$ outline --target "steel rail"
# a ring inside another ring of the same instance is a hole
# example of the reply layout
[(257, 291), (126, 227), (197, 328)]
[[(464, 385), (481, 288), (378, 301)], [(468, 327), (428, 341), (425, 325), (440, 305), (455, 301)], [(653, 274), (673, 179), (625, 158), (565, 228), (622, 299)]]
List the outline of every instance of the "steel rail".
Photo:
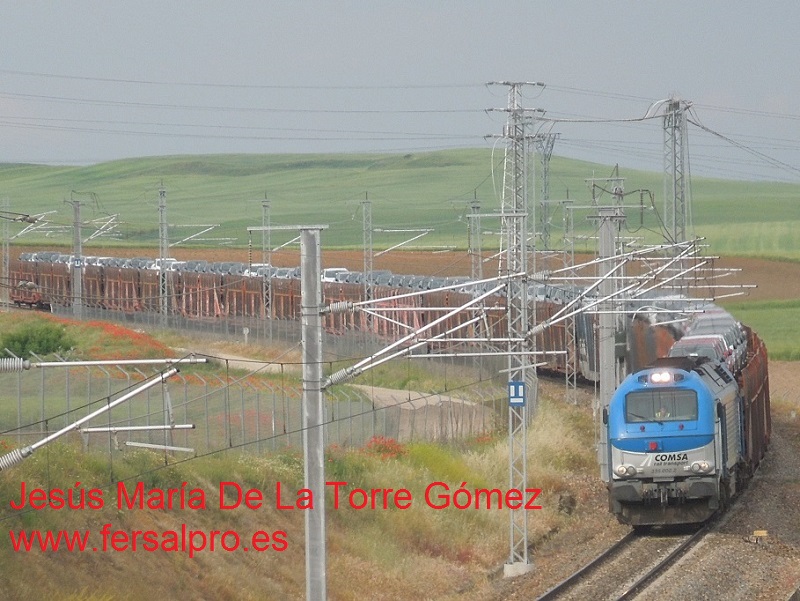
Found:
[(631, 531), (587, 564), (551, 588), (535, 600), (538, 601), (551, 601), (558, 598), (558, 596), (574, 584), (585, 575), (607, 560), (621, 549), (630, 543), (639, 536), (635, 531)]
[(633, 599), (639, 592), (645, 588), (661, 573), (671, 566), (681, 557), (708, 532), (709, 526), (705, 525), (682, 542), (665, 557), (632, 585), (618, 598), (618, 601)]

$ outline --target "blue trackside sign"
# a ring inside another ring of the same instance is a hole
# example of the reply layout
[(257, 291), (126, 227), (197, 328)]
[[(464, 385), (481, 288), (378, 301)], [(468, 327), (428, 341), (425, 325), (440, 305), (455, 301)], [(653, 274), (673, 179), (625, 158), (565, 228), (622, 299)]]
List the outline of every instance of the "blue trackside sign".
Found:
[(519, 381), (508, 381), (508, 388), (509, 406), (524, 406), (526, 394), (525, 386), (525, 382)]

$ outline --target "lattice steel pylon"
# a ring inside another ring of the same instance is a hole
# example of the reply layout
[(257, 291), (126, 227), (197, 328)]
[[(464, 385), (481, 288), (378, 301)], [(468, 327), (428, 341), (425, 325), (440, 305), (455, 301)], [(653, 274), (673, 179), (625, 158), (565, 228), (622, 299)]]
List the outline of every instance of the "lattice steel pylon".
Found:
[(552, 155), (554, 144), (559, 134), (550, 133), (541, 135), (535, 137), (534, 141), (540, 158), (541, 178), (541, 197), (540, 201), (541, 213), (539, 220), (540, 224), (540, 234), (544, 250), (550, 249), (551, 210), (550, 209), (550, 160)]
[[(528, 151), (532, 137), (527, 134), (532, 119), (530, 110), (522, 108), (520, 103), (522, 88), (528, 85), (542, 85), (523, 82), (495, 82), (508, 87), (507, 123), (502, 134), (507, 143), (501, 216), (505, 261), (501, 266), (501, 276), (528, 273), (529, 211), (533, 205), (529, 201), (529, 170)], [(527, 429), (529, 413), (535, 405), (537, 388), (535, 370), (529, 360), (529, 353), (532, 349), (527, 334), (530, 329), (528, 319), (527, 278), (509, 278), (507, 286), (508, 364), (509, 389), (523, 383), (523, 404), (509, 404), (509, 488), (525, 491), (527, 484)], [(510, 510), (510, 551), (508, 563), (504, 567), (505, 576), (515, 576), (533, 570), (528, 553), (527, 513), (524, 509)]]
[(691, 103), (672, 97), (666, 103), (663, 123), (664, 153), (664, 225), (667, 236), (672, 242), (684, 242), (692, 233), (691, 202), (688, 151), (687, 111)]
[(468, 238), (469, 254), (471, 258), (471, 276), (473, 280), (478, 280), (483, 279), (483, 268), (482, 245), (480, 204), (476, 199), (470, 206), (470, 213), (468, 216)]
[[(565, 322), (565, 349), (567, 353), (564, 364), (566, 400), (572, 404), (577, 404), (577, 378), (579, 370), (578, 361), (579, 354), (576, 316), (572, 315)], [(573, 268), (575, 264), (574, 233), (574, 216), (572, 208), (572, 201), (566, 200), (561, 202), (563, 228), (564, 236), (562, 241), (563, 249), (562, 256), (564, 268)], [(569, 275), (575, 275), (573, 269)]]

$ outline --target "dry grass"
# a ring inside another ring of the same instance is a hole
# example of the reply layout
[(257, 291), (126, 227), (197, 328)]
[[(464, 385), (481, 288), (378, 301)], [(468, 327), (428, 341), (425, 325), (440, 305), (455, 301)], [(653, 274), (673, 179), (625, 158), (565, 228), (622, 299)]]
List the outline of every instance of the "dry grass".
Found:
[[(508, 511), (447, 508), (439, 511), (425, 504), (424, 491), (431, 482), (446, 482), (453, 492), (465, 481), (468, 488), (485, 487), (507, 490), (507, 452), (504, 438), (455, 447), (426, 444), (380, 446), (396, 450), (395, 457), (368, 450), (336, 450), (329, 455), (327, 480), (342, 479), (352, 488), (407, 488), (414, 497), (410, 509), (354, 509), (345, 503), (336, 511), (328, 494), (328, 586), (331, 599), (450, 599), (488, 586), (488, 574), (507, 559)], [(0, 583), (16, 600), (71, 595), (75, 598), (145, 600), (176, 597), (225, 599), (302, 598), (304, 588), (302, 511), (277, 511), (269, 501), (263, 509), (221, 511), (211, 503), (207, 510), (130, 511), (107, 507), (99, 511), (43, 511), (20, 515), (5, 508), (0, 517), (10, 529), (98, 529), (107, 522), (120, 529), (178, 530), (183, 522), (198, 530), (231, 529), (244, 534), (260, 529), (285, 529), (290, 545), (285, 553), (204, 552), (189, 560), (186, 554), (159, 552), (14, 554), (5, 543), (0, 550), (0, 559), (5, 567)], [(584, 410), (546, 400), (529, 432), (529, 486), (543, 489), (540, 510), (528, 514), (532, 542), (543, 541), (580, 515), (581, 480), (573, 474), (587, 471), (591, 462), (591, 442), (577, 436), (590, 430)], [(292, 491), (302, 485), (302, 461), (298, 454), (288, 453), (260, 456), (224, 454), (163, 468), (163, 455), (138, 450), (114, 462), (114, 479), (127, 478), (161, 488), (178, 486), (184, 481), (207, 490), (207, 499), (216, 500), (219, 481), (228, 480), (272, 494), (276, 480)], [(84, 455), (78, 446), (59, 445), (47, 452), (39, 451), (19, 466), (0, 474), (0, 494), (9, 499), (17, 492), (21, 478), (36, 486), (71, 486), (76, 481), (111, 486), (107, 459)], [(579, 500), (576, 515), (565, 514), (558, 501), (566, 494)]]
[[(6, 538), (0, 545), (0, 589), (8, 599), (67, 598), (97, 600), (149, 601), (153, 598), (242, 599), (299, 599), (304, 597), (304, 512), (279, 510), (274, 507), (274, 486), (279, 480), (291, 494), (302, 486), (302, 458), (298, 453), (280, 452), (259, 456), (224, 453), (164, 467), (164, 455), (139, 450), (113, 456), (85, 454), (78, 444), (65, 443), (43, 448), (20, 465), (0, 473), (0, 495), (7, 500), (19, 494), (20, 481), (40, 487), (100, 487), (112, 492), (116, 481), (125, 479), (158, 488), (179, 487), (183, 481), (206, 491), (210, 506), (204, 510), (118, 510), (110, 503), (101, 510), (14, 512), (7, 506), (0, 508), (0, 521), (11, 530), (25, 529), (98, 531), (104, 522), (119, 530), (179, 530), (183, 523), (196, 530), (236, 530), (244, 538), (256, 530), (286, 530), (289, 547), (284, 553), (202, 552), (192, 558), (182, 552), (13, 553)], [(433, 482), (445, 482), (453, 493), (465, 482), (467, 488), (508, 489), (508, 450), (505, 435), (447, 445), (424, 443), (401, 445), (389, 440), (377, 441), (362, 450), (332, 449), (326, 462), (327, 480), (347, 481), (347, 489), (409, 489), (413, 499), (410, 509), (354, 509), (345, 503), (333, 510), (330, 490), (327, 503), (328, 589), (331, 599), (449, 599), (488, 588), (490, 574), (507, 559), (509, 514), (506, 509), (433, 509), (425, 503), (425, 489)], [(586, 480), (594, 465), (591, 418), (587, 409), (573, 407), (544, 394), (528, 437), (528, 487), (541, 488), (541, 510), (528, 512), (530, 538), (537, 546), (581, 519), (582, 503), (588, 499)], [(222, 511), (216, 506), (220, 480), (265, 491), (268, 501), (262, 509)], [(440, 374), (427, 374), (414, 368), (412, 380), (433, 386)], [(449, 381), (467, 382), (470, 376), (460, 369), (447, 373)], [(237, 345), (217, 345), (219, 352), (239, 354)], [(575, 513), (563, 510), (565, 497), (576, 500)], [(162, 344), (183, 344), (179, 338)], [(384, 382), (392, 385), (390, 372)], [(117, 498), (107, 491), (106, 499)]]

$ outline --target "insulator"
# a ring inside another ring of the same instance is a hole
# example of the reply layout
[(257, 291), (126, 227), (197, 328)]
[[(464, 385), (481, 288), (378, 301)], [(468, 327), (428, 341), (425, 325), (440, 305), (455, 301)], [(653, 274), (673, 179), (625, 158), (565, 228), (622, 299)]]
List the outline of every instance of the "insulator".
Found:
[(346, 380), (348, 376), (348, 372), (347, 369), (342, 369), (330, 375), (328, 379), (328, 385), (334, 385), (342, 382)]
[(349, 301), (336, 301), (327, 306), (327, 313), (336, 313), (353, 312), (354, 308), (354, 304)]
[(31, 447), (25, 447), (22, 449), (15, 449), (0, 458), (0, 471), (5, 470), (21, 462), (21, 461), (32, 453)]
[(360, 374), (362, 370), (356, 370), (352, 368), (344, 368), (330, 375), (324, 387), (326, 388), (329, 386), (341, 383), (356, 376)]
[(19, 358), (0, 358), (0, 373), (19, 372), (30, 369), (31, 366), (30, 361)]
[(535, 336), (541, 333), (550, 326), (550, 320), (545, 321), (540, 323), (534, 326), (528, 333), (529, 336)]

